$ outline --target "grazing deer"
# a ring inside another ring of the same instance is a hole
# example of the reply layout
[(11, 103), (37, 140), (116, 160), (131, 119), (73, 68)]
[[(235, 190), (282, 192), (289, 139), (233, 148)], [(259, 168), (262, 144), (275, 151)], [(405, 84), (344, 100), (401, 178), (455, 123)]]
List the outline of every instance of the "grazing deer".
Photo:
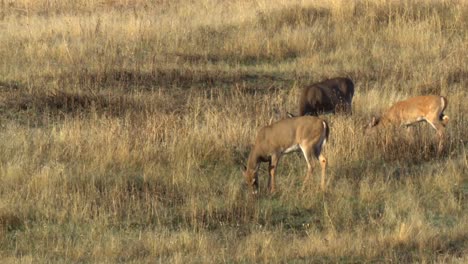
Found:
[(300, 95), (299, 102), (299, 115), (301, 116), (309, 114), (312, 115), (317, 115), (321, 113), (327, 113), (331, 112), (334, 114), (337, 112), (343, 112), (347, 114), (352, 114), (352, 110), (351, 106), (354, 93), (354, 85), (351, 79), (339, 77), (330, 79), (305, 87)]
[(429, 95), (427, 96), (416, 96), (403, 101), (397, 102), (386, 111), (383, 114), (380, 118), (373, 117), (368, 127), (370, 128), (378, 126), (409, 126), (422, 121), (425, 121), (431, 125), (435, 130), (439, 139), (438, 151), (439, 155), (443, 146), (443, 142), (445, 131), (445, 127), (448, 123), (449, 117), (442, 112), (446, 109), (448, 102), (446, 98), (442, 96)]
[(253, 193), (256, 194), (258, 190), (258, 171), (260, 162), (269, 162), (269, 177), (268, 184), (270, 192), (275, 192), (275, 176), (278, 163), (281, 156), (288, 153), (301, 150), (306, 160), (308, 169), (304, 182), (304, 186), (311, 176), (313, 169), (312, 160), (313, 156), (319, 160), (321, 165), (322, 170), (321, 187), (325, 190), (325, 173), (327, 162), (326, 158), (321, 153), (329, 135), (329, 127), (327, 122), (317, 117), (309, 116), (303, 116), (283, 119), (260, 129), (257, 134), (255, 144), (249, 155), (247, 166), (244, 172), (247, 184), (253, 188)]

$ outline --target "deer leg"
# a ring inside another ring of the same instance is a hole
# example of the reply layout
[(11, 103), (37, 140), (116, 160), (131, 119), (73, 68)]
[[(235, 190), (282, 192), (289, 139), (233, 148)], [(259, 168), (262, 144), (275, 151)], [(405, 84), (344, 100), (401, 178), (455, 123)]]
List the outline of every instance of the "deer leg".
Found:
[(349, 113), (348, 104), (345, 102), (341, 101), (336, 105), (335, 110), (334, 114), (335, 113), (338, 113), (348, 115)]
[(437, 155), (441, 156), (439, 155), (442, 153), (444, 145), (444, 131), (440, 130), (437, 131), (438, 142)]
[(252, 186), (252, 192), (255, 196), (258, 192), (259, 186), (258, 174), (256, 171), (254, 177), (254, 182)]
[(306, 106), (305, 102), (304, 104), (301, 104), (299, 110), (299, 116), (301, 116), (305, 115), (310, 111), (310, 107)]
[(319, 161), (321, 166), (321, 187), (322, 191), (325, 190), (326, 186), (326, 184), (325, 180), (326, 174), (327, 160), (321, 153), (318, 158)]
[(440, 128), (437, 132), (438, 140), (438, 146), (437, 153), (439, 156), (442, 152), (444, 146), (445, 130), (443, 126), (441, 124), (441, 130)]
[(311, 175), (312, 175), (313, 170), (313, 166), (311, 161), (312, 159), (312, 152), (311, 154), (312, 149), (310, 148), (302, 147), (301, 145), (301, 149), (302, 151), (307, 164), (307, 171), (303, 184), (302, 190), (304, 190), (306, 185), (309, 180)]
[(426, 120), (436, 131), (438, 139), (438, 145), (437, 154), (440, 155), (443, 149), (444, 143), (445, 132), (445, 128), (443, 124), (439, 119), (434, 119), (436, 120)]
[(351, 103), (347, 103), (345, 107), (346, 107), (345, 110), (346, 108), (346, 112), (348, 115), (352, 115), (352, 108)]
[(319, 160), (321, 168), (321, 187), (322, 191), (324, 191), (326, 187), (326, 183), (325, 178), (326, 174), (327, 160), (323, 154), (321, 153), (322, 151), (322, 149), (325, 143), (325, 141), (319, 144), (314, 147), (314, 156)]
[(274, 154), (273, 154), (270, 161), (269, 166), (269, 174), (268, 187), (271, 193), (274, 193), (275, 191), (275, 177), (277, 165), (279, 161), (280, 155)]

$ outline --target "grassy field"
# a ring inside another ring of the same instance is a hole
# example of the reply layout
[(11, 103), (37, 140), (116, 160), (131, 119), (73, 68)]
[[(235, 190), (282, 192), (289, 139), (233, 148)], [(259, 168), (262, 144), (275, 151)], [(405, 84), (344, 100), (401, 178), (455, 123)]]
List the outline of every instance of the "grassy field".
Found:
[[(396, 263), (467, 263), (468, 259), (468, 5), (465, 1), (411, 1), (369, 0), (365, 1), (205, 0), (196, 1), (106, 0), (59, 1), (55, 0), (0, 0), (0, 263), (114, 263), (118, 262), (141, 263), (337, 263), (387, 262)], [(332, 134), (324, 152), (329, 162), (327, 191), (320, 191), (318, 162), (311, 185), (301, 191), (306, 165), (301, 155), (291, 154), (281, 159), (277, 177), (277, 192), (270, 196), (266, 190), (267, 168), (263, 165), (260, 171), (260, 195), (254, 199), (246, 187), (240, 169), (245, 163), (257, 130), (276, 118), (274, 109), (296, 113), (299, 90), (306, 84), (336, 76), (347, 76), (354, 80), (356, 88), (352, 117), (326, 115)], [(435, 133), (428, 124), (420, 124), (409, 132), (363, 134), (363, 128), (371, 118), (399, 100), (422, 94), (446, 95), (449, 103), (446, 113), (450, 118), (443, 153), (437, 157)]]

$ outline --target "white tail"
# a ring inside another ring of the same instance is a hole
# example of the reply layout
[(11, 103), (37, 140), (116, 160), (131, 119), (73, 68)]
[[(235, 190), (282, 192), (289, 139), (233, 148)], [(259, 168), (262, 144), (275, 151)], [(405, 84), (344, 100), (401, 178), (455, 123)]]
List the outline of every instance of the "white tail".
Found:
[(303, 116), (284, 119), (270, 125), (262, 128), (258, 131), (254, 147), (250, 153), (246, 169), (244, 173), (248, 185), (252, 186), (254, 194), (258, 191), (258, 176), (257, 174), (260, 162), (269, 162), (269, 179), (268, 183), (270, 192), (275, 192), (275, 175), (278, 163), (281, 156), (288, 153), (301, 150), (306, 160), (308, 168), (304, 183), (308, 181), (313, 171), (313, 165), (312, 161), (313, 157), (317, 158), (320, 162), (322, 169), (321, 187), (325, 190), (325, 172), (327, 164), (327, 160), (321, 153), (329, 135), (329, 128), (326, 122), (320, 118), (309, 116)]

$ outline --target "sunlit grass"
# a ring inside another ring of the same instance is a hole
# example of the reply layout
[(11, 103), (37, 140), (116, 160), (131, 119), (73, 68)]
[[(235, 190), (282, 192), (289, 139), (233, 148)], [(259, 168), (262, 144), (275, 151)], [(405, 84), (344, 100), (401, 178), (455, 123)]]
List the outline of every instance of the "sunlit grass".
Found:
[[(0, 216), (0, 257), (3, 262), (21, 263), (52, 262), (169, 262), (173, 263), (268, 262), (434, 262), (463, 263), (467, 261), (468, 225), (467, 203), (468, 185), (466, 97), (468, 56), (466, 52), (468, 7), (463, 1), (418, 1), (409, 3), (394, 1), (198, 1), (191, 3), (180, 1), (23, 1), (0, 2)], [(267, 191), (267, 165), (260, 168), (260, 195), (256, 200), (248, 194), (241, 172), (257, 130), (287, 112), (298, 113), (297, 98), (302, 85), (333, 76), (349, 76), (356, 86), (352, 117), (326, 115), (332, 131), (324, 152), (329, 162), (327, 192), (320, 192), (317, 162), (312, 183), (301, 191), (307, 165), (301, 155), (288, 154), (280, 160), (277, 177), (278, 192), (270, 196)], [(364, 134), (364, 128), (373, 117), (395, 102), (418, 94), (440, 94), (448, 97), (447, 143), (441, 155), (436, 158), (436, 135), (427, 123), (408, 130)]]

